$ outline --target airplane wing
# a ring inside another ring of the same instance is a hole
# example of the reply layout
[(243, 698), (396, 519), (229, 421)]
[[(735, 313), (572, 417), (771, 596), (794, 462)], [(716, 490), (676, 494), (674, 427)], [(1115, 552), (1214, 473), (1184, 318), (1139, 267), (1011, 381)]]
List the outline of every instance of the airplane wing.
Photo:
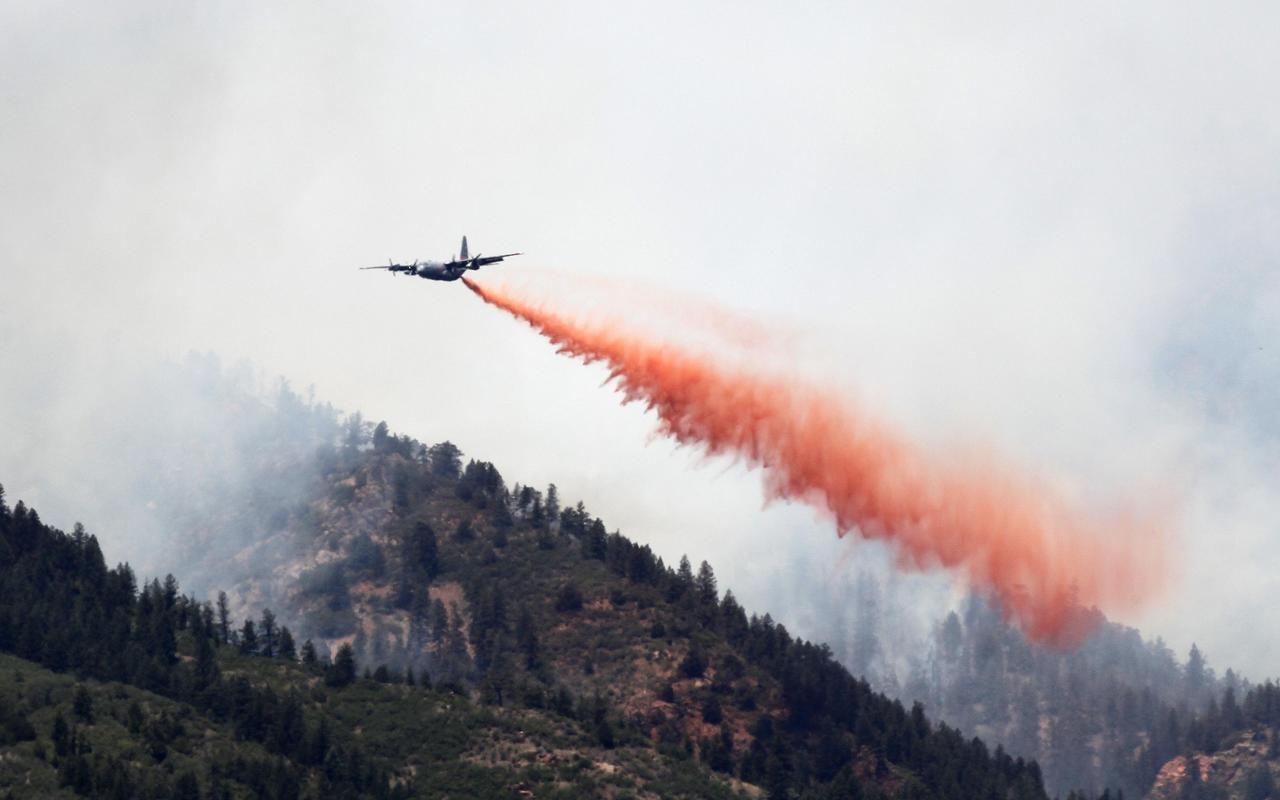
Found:
[(416, 272), (417, 262), (412, 265), (406, 265), (391, 263), (387, 265), (360, 267), (359, 270), (373, 270), (377, 269), (384, 270), (388, 270), (392, 272)]
[(491, 256), (486, 256), (478, 255), (465, 259), (456, 259), (445, 264), (446, 267), (452, 269), (466, 269), (473, 270), (478, 269), (483, 266), (503, 261), (505, 258), (523, 254), (517, 252)]
[(472, 268), (477, 268), (489, 264), (499, 262), (508, 257), (516, 256), (522, 253), (514, 253), (504, 254), (493, 256), (478, 256), (471, 260)]

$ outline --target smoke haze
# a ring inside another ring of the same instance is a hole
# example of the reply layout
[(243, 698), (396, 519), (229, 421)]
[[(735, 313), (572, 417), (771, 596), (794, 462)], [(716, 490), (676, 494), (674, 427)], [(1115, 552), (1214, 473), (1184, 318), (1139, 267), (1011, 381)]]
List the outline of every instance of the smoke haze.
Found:
[[(893, 558), (879, 542), (835, 538), (807, 507), (776, 503), (761, 512), (759, 476), (648, 436), (655, 417), (599, 391), (603, 368), (582, 369), (452, 287), (354, 272), (356, 266), (448, 255), (465, 232), (477, 251), (524, 250), (501, 274), (542, 280), (541, 265), (709, 297), (754, 319), (782, 320), (821, 345), (799, 350), (803, 375), (819, 375), (929, 453), (963, 436), (1034, 470), (1072, 507), (1097, 508), (1151, 479), (1179, 495), (1171, 589), (1163, 600), (1125, 619), (1184, 655), (1192, 642), (1256, 678), (1274, 673), (1280, 652), (1276, 470), (1280, 469), (1280, 314), (1276, 209), (1280, 207), (1280, 77), (1272, 34), (1280, 24), (1274, 4), (1099, 4), (1030, 11), (981, 2), (950, 13), (902, 3), (784, 9), (772, 4), (616, 6), (574, 2), (513, 9), (507, 4), (350, 6), (308, 3), (176, 7), (152, 1), (82, 6), (17, 1), (0, 7), (0, 292), (0, 483), (61, 527), (83, 519), (111, 560), (155, 558), (154, 541), (183, 531), (124, 524), (157, 498), (147, 452), (150, 421), (167, 412), (190, 441), (220, 442), (222, 415), (182, 414), (190, 395), (154, 364), (212, 351), (228, 366), (248, 357), (260, 371), (426, 441), (450, 440), (525, 484), (558, 486), (667, 559), (707, 559), (748, 608), (772, 611), (806, 638), (836, 640), (829, 602), (863, 566), (885, 580)], [(959, 600), (947, 575), (898, 575), (893, 606), (925, 630)]]

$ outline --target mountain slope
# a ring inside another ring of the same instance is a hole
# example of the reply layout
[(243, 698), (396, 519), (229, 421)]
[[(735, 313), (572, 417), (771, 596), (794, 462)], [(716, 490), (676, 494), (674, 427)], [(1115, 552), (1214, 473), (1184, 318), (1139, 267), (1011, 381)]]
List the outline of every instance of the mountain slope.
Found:
[(510, 491), (494, 466), (475, 461), (462, 468), (459, 451), (447, 442), (428, 449), (379, 425), (373, 432), (350, 430), (341, 446), (322, 452), (317, 490), (310, 502), (292, 509), (277, 531), (234, 557), (247, 577), (232, 588), (233, 608), (270, 608), (333, 653), (345, 645), (366, 665), (428, 672), (436, 680), (472, 689), (487, 704), (541, 707), (561, 697), (592, 697), (607, 705), (609, 725), (643, 736), (664, 752), (693, 755), (712, 768), (781, 795), (790, 790), (825, 791), (837, 783), (866, 785), (870, 791), (941, 796), (1039, 796), (1039, 769), (928, 722), (919, 708), (908, 711), (849, 675), (823, 647), (797, 640), (767, 617), (749, 617), (729, 592), (720, 596), (711, 567), (670, 569), (647, 548), (611, 533), (581, 506), (561, 510), (553, 488), (544, 493), (518, 485)]
[[(1043, 798), (1038, 769), (928, 721), (919, 707), (909, 712), (850, 676), (822, 647), (799, 641), (767, 618), (749, 617), (730, 595), (720, 596), (710, 567), (669, 569), (646, 548), (610, 533), (580, 507), (561, 511), (552, 491), (507, 490), (496, 468), (475, 462), (462, 470), (457, 450), (447, 443), (427, 449), (378, 428), (369, 439), (350, 435), (342, 447), (320, 452), (313, 499), (290, 508), (270, 535), (231, 558), (249, 575), (239, 588), (241, 614), (182, 595), (173, 576), (138, 587), (129, 567), (106, 568), (96, 539), (79, 529), (68, 535), (49, 528), (20, 502), (12, 511), (0, 503), (0, 648), (51, 669), (146, 690), (174, 701), (215, 740), (220, 730), (269, 754), (248, 772), (261, 777), (254, 795), (290, 797), (311, 792), (385, 796), (491, 796), (496, 792), (660, 796), (767, 795)], [(210, 746), (178, 776), (127, 753), (58, 752), (58, 768), (74, 760), (76, 775), (61, 782), (84, 793), (126, 792), (155, 783), (159, 795), (192, 789), (204, 797), (237, 770), (237, 757)], [(307, 642), (299, 665), (290, 626), (304, 636), (316, 635), (332, 662)], [(371, 680), (355, 681), (355, 653), (372, 671)], [(261, 605), (246, 613), (256, 600), (278, 602), (279, 620)], [(420, 688), (425, 679), (456, 700)]]
[(566, 797), (749, 797), (750, 791), (690, 760), (668, 756), (625, 729), (607, 737), (607, 709), (594, 698), (558, 703), (547, 709), (478, 704), (453, 684), (433, 689), (418, 676), (390, 676), (383, 670), (359, 680), (348, 650), (329, 664), (317, 659), (309, 641), (297, 652), (291, 633), (264, 614), (261, 627), (246, 619), (237, 637), (229, 635), (231, 621), (211, 605), (180, 594), (175, 578), (151, 582), (138, 591), (128, 566), (106, 569), (95, 537), (52, 530), (20, 502), (8, 510), (0, 488), (0, 653), (0, 704), (0, 791), (12, 796), (177, 797), (430, 797), (477, 798), (529, 796)]
[[(926, 699), (927, 707), (962, 730), (1043, 764), (1047, 788), (1058, 794), (1083, 787), (1097, 794), (1109, 787), (1135, 797), (1148, 791), (1162, 765), (1188, 743), (1185, 735), (1196, 716), (1208, 714), (1230, 693), (1238, 698), (1249, 687), (1229, 670), (1219, 679), (1194, 646), (1186, 664), (1180, 665), (1162, 641), (1144, 642), (1136, 630), (1103, 621), (1089, 640), (1070, 652), (1033, 645), (978, 597), (970, 597), (958, 614), (950, 614), (935, 630), (925, 669), (917, 669), (902, 691), (908, 696)], [(1171, 715), (1176, 721), (1177, 736), (1169, 736)]]
[[(229, 614), (255, 620), (270, 607), (294, 630), (314, 638), (323, 658), (350, 643), (370, 669), (384, 663), (395, 674), (408, 667), (493, 705), (547, 705), (601, 696), (614, 729), (642, 731), (674, 757), (704, 759), (740, 776), (768, 763), (787, 766), (777, 783), (793, 786), (844, 762), (852, 773), (891, 792), (911, 783), (882, 733), (845, 730), (847, 748), (832, 734), (823, 760), (811, 752), (823, 736), (809, 730), (793, 775), (794, 753), (771, 761), (752, 731), (764, 718), (787, 722), (789, 704), (806, 693), (785, 691), (778, 641), (792, 652), (795, 637), (765, 616), (755, 621), (717, 588), (711, 570), (668, 569), (642, 547), (612, 535), (581, 507), (555, 510), (560, 498), (505, 482), (490, 464), (464, 468), (455, 447), (441, 447), (438, 475), (433, 450), (293, 393), (283, 381), (270, 390), (244, 366), (224, 371), (212, 357), (191, 356), (181, 365), (165, 365), (129, 382), (129, 393), (97, 396), (94, 417), (114, 420), (73, 462), (51, 462), (39, 480), (23, 479), (71, 520), (77, 507), (111, 531), (108, 549), (180, 574), (187, 589), (212, 600), (220, 587), (230, 592)], [(1180, 666), (1160, 642), (1143, 643), (1136, 632), (1110, 625), (1072, 654), (1033, 647), (978, 599), (936, 626), (932, 640), (904, 633), (905, 616), (919, 599), (901, 591), (878, 595), (870, 575), (855, 576), (848, 593), (805, 585), (804, 570), (778, 570), (782, 593), (814, 606), (787, 608), (788, 620), (823, 619), (809, 630), (873, 686), (909, 704), (923, 700), (930, 717), (1043, 766), (1050, 793), (1122, 787), (1130, 797), (1146, 792), (1164, 761), (1197, 745), (1195, 716), (1231, 687), (1239, 697), (1249, 686), (1229, 673), (1217, 680), (1199, 653)], [(555, 601), (567, 583), (583, 598), (583, 609), (560, 611)], [(694, 644), (704, 668), (701, 678), (680, 671)], [(100, 650), (117, 661), (125, 644)], [(530, 632), (538, 644), (528, 665)]]

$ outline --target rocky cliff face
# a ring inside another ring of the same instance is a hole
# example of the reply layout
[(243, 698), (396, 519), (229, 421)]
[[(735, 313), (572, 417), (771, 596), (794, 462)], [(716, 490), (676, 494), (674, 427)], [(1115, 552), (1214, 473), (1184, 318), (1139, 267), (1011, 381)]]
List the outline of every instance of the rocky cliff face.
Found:
[(1276, 777), (1280, 775), (1280, 732), (1262, 727), (1237, 735), (1227, 747), (1212, 753), (1197, 753), (1175, 757), (1162, 767), (1148, 797), (1152, 800), (1180, 800), (1184, 798), (1210, 798), (1232, 800), (1263, 800), (1280, 796), (1276, 789)]

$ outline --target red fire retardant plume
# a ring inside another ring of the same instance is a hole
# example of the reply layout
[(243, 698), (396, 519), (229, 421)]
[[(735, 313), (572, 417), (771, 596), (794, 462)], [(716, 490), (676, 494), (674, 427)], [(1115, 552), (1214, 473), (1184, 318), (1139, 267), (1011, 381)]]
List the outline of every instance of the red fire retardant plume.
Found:
[(1041, 483), (983, 457), (934, 457), (860, 411), (846, 398), (799, 382), (718, 365), (714, 359), (606, 325), (586, 324), (546, 310), (505, 292), (463, 281), (486, 302), (523, 319), (572, 357), (608, 364), (615, 385), (628, 401), (641, 401), (658, 415), (661, 433), (713, 455), (733, 455), (762, 468), (769, 498), (801, 501), (831, 514), (840, 535), (855, 531), (864, 537), (891, 541), (901, 567), (921, 569), (941, 566), (990, 591), (1004, 613), (1035, 640), (1067, 647), (1080, 643), (1106, 611), (1130, 610), (1151, 597), (1161, 584), (1163, 547), (1158, 527), (1134, 515), (1116, 514), (1102, 520), (1071, 508)]

